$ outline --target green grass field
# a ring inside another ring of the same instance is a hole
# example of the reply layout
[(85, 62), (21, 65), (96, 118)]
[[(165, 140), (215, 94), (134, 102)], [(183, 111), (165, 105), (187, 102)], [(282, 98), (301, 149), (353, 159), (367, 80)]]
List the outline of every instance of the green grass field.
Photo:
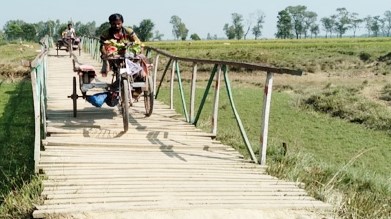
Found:
[(0, 130), (1, 128), (0, 137), (0, 165), (0, 218), (23, 218), (32, 212), (33, 200), (38, 200), (38, 196), (40, 189), (40, 182), (36, 177), (34, 173), (34, 114), (32, 96), (31, 83), (28, 79), (14, 83), (0, 83)]
[(0, 116), (0, 204), (0, 218), (28, 218), (32, 211), (33, 207), (33, 203), (37, 203), (41, 189), (41, 184), (39, 179), (34, 175), (34, 114), (31, 83), (30, 79), (23, 79), (28, 75), (29, 69), (20, 66), (22, 60), (31, 60), (36, 56), (38, 45), (29, 43), (25, 46), (17, 44), (7, 44), (0, 46)]

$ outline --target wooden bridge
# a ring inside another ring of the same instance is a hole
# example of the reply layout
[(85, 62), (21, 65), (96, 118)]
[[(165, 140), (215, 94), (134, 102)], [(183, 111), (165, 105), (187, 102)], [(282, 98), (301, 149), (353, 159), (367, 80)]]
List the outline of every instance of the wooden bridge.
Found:
[[(311, 218), (319, 218), (317, 212), (331, 207), (310, 197), (294, 182), (289, 182), (267, 175), (264, 167), (245, 159), (231, 147), (210, 138), (210, 134), (204, 132), (185, 122), (183, 118), (164, 104), (155, 101), (153, 116), (146, 118), (143, 113), (145, 108), (141, 101), (131, 108), (130, 126), (128, 133), (123, 133), (122, 119), (117, 108), (107, 107), (97, 108), (81, 99), (78, 100), (78, 118), (73, 117), (71, 99), (67, 98), (72, 92), (72, 78), (75, 74), (72, 70), (72, 61), (64, 52), (57, 57), (53, 51), (48, 55), (47, 102), (46, 139), (43, 140), (38, 167), (46, 178), (43, 183), (44, 189), (42, 195), (46, 200), (33, 213), (34, 218), (250, 218), (298, 218), (304, 216)], [(83, 54), (78, 58), (81, 62), (94, 65), (98, 71), (101, 65), (87, 54)], [(98, 80), (107, 80), (110, 78), (101, 78), (98, 73)]]

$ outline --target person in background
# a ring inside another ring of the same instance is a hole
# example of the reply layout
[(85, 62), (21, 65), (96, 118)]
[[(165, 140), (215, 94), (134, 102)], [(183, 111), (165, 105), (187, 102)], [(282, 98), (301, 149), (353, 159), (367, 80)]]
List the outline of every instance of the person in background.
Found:
[(64, 32), (64, 36), (62, 37), (67, 38), (75, 39), (76, 37), (76, 33), (74, 28), (73, 28), (71, 23), (70, 22), (67, 26), (67, 28)]
[(107, 49), (106, 45), (108, 41), (114, 42), (113, 40), (117, 43), (122, 43), (126, 45), (132, 44), (131, 49), (134, 54), (139, 54), (141, 51), (141, 42), (135, 33), (132, 29), (127, 27), (123, 27), (124, 18), (121, 14), (116, 13), (109, 16), (110, 27), (103, 32), (100, 37), (100, 47), (101, 57), (103, 62), (101, 72), (103, 77), (107, 77), (107, 72), (110, 71), (108, 62), (105, 58), (110, 55)]
[[(62, 38), (64, 39), (62, 39), (66, 46), (67, 45), (69, 45), (68, 43), (72, 42), (74, 41), (76, 37), (76, 33), (74, 28), (73, 28), (71, 23), (70, 22), (67, 26), (67, 27), (62, 33)], [(68, 46), (67, 47), (66, 51), (68, 51)]]

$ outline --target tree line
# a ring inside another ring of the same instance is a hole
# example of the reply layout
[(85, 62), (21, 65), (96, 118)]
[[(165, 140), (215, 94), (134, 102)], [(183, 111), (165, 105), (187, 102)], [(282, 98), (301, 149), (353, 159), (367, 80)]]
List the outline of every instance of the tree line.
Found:
[[(70, 21), (66, 23), (61, 23), (60, 20), (51, 20), (44, 22), (43, 21), (36, 23), (28, 23), (21, 20), (9, 20), (4, 26), (3, 31), (0, 31), (0, 41), (3, 40), (13, 41), (15, 40), (38, 41), (43, 37), (47, 35), (54, 38), (54, 39), (61, 38), (62, 32), (66, 29), (68, 24), (71, 22), (78, 36), (82, 36), (95, 37), (99, 37), (103, 31), (110, 27), (110, 24), (107, 22), (102, 23), (98, 28), (95, 21), (89, 22), (84, 24), (80, 22), (75, 22)], [(139, 25), (135, 25), (132, 27), (138, 35), (142, 41), (159, 40), (164, 36), (157, 31), (153, 33), (154, 23), (150, 19), (146, 19), (141, 21)]]
[[(385, 11), (383, 15), (360, 17), (358, 13), (350, 12), (345, 8), (337, 8), (336, 13), (328, 17), (323, 17), (318, 22), (318, 16), (316, 12), (307, 10), (307, 6), (298, 5), (296, 6), (289, 6), (278, 12), (275, 37), (283, 39), (292, 38), (301, 39), (299, 38), (319, 37), (320, 31), (323, 30), (326, 38), (334, 36), (337, 37), (343, 37), (350, 30), (355, 38), (357, 30), (364, 27), (366, 31), (366, 36), (374, 37), (383, 36), (391, 37), (391, 10)], [(0, 41), (6, 40), (11, 41), (15, 40), (38, 41), (44, 36), (48, 35), (56, 39), (61, 37), (61, 33), (66, 29), (68, 23), (72, 23), (78, 35), (82, 36), (97, 37), (111, 25), (107, 21), (98, 26), (96, 25), (95, 21), (85, 23), (77, 22), (72, 22), (62, 23), (58, 20), (49, 20), (45, 22), (32, 23), (28, 23), (21, 20), (10, 20), (4, 26), (2, 32), (0, 29)], [(227, 38), (240, 40), (247, 39), (251, 32), (255, 39), (259, 39), (262, 35), (263, 27), (265, 20), (265, 15), (262, 11), (258, 10), (244, 19), (243, 15), (236, 13), (231, 14), (232, 23), (225, 23), (222, 28)], [(131, 26), (142, 41), (147, 41), (162, 40), (163, 36), (158, 30), (154, 30), (155, 26), (151, 19), (144, 19), (137, 25)], [(176, 40), (186, 40), (189, 34), (189, 30), (179, 16), (173, 15), (169, 21), (172, 26), (172, 34)], [(192, 40), (201, 40), (201, 38), (197, 33), (193, 33), (188, 37)], [(208, 33), (206, 39), (211, 40), (218, 38), (216, 34), (212, 36), (212, 34)]]
[(307, 7), (302, 5), (290, 6), (281, 11), (278, 12), (277, 33), (275, 34), (276, 38), (293, 38), (300, 39), (298, 38), (318, 37), (321, 27), (325, 33), (325, 37), (332, 37), (333, 33), (337, 37), (343, 37), (350, 29), (352, 32), (355, 38), (357, 30), (364, 27), (366, 31), (366, 36), (371, 37), (385, 36), (390, 38), (391, 30), (391, 11), (389, 10), (385, 11), (383, 15), (360, 17), (358, 13), (350, 12), (345, 8), (337, 8), (336, 13), (328, 17), (324, 17), (320, 19), (320, 24), (317, 20), (318, 14), (312, 11), (307, 10)]

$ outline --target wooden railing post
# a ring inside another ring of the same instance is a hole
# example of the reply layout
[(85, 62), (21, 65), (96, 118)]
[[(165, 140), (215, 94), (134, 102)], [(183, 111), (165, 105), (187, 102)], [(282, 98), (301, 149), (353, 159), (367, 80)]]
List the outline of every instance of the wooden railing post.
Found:
[(192, 123), (194, 122), (195, 114), (195, 101), (196, 87), (197, 69), (197, 63), (194, 62), (193, 64), (193, 68), (191, 82), (191, 87), (190, 104), (190, 122)]
[(267, 72), (267, 76), (265, 85), (264, 90), (264, 100), (262, 118), (262, 131), (260, 139), (261, 148), (260, 153), (260, 164), (265, 166), (266, 162), (267, 143), (268, 139), (268, 131), (269, 119), (271, 103), (272, 90), (273, 80), (273, 73), (269, 72)]
[(40, 101), (39, 96), (40, 98), (39, 92), (40, 94), (37, 77), (38, 75), (38, 70), (36, 67), (31, 73), (31, 78), (33, 97), (34, 114), (35, 128), (34, 149), (34, 164), (35, 173), (39, 172), (38, 166), (40, 157), (40, 139), (41, 141), (40, 132), (40, 126), (41, 122), (40, 113), (41, 113), (40, 106)]
[(153, 80), (153, 91), (155, 92), (154, 95), (156, 95), (156, 87), (157, 75), (159, 60), (159, 56), (161, 55), (157, 54), (154, 61), (154, 69), (152, 77), (154, 78), (152, 78)]
[(213, 108), (212, 117), (212, 127), (211, 132), (213, 136), (216, 136), (217, 132), (218, 116), (219, 98), (220, 89), (221, 75), (221, 65), (219, 65), (217, 71), (215, 85), (215, 91)]

